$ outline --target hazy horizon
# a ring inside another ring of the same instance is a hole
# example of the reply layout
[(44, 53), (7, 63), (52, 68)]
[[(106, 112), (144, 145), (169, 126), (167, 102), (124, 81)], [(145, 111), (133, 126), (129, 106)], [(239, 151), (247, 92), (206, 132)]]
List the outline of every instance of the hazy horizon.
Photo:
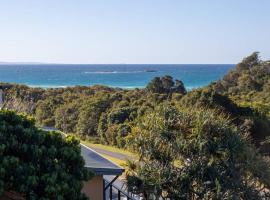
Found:
[(0, 65), (18, 65), (22, 64), (29, 65), (234, 65), (238, 63), (55, 63), (37, 62), (26, 62), (28, 61), (20, 62), (10, 62), (0, 61)]

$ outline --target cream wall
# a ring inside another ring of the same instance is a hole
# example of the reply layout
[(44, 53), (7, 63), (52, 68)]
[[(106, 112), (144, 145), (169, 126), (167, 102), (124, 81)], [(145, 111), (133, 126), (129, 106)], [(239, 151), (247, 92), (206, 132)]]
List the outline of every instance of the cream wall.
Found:
[(84, 185), (82, 191), (85, 195), (91, 199), (89, 200), (103, 200), (103, 176), (99, 175), (100, 176), (96, 176), (89, 181), (88, 182), (84, 182)]

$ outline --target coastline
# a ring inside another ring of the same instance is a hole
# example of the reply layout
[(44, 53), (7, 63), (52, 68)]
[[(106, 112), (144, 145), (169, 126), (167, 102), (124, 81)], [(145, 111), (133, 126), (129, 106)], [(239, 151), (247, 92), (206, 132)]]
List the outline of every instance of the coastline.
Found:
[(78, 86), (89, 86), (100, 85), (113, 88), (118, 88), (130, 90), (137, 88), (145, 88), (148, 83), (155, 77), (161, 77), (167, 75), (171, 76), (182, 81), (187, 89), (188, 90), (205, 86), (214, 81), (216, 81), (223, 77), (226, 73), (234, 67), (234, 65), (228, 64), (229, 65), (219, 64), (214, 65), (198, 64), (186, 64), (172, 65), (168, 64), (164, 65), (159, 64), (153, 65), (104, 65), (54, 65), (56, 64), (38, 65), (23, 64), (19, 65), (14, 65), (11, 67), (8, 65), (0, 65), (0, 82), (20, 84), (35, 88), (62, 88)]
[[(118, 88), (126, 90), (141, 89), (145, 89), (146, 87), (146, 85), (142, 86), (122, 86), (106, 85), (102, 84), (88, 85), (30, 85), (22, 83), (8, 83), (10, 84), (14, 84), (25, 85), (31, 88), (35, 88), (50, 89), (64, 88), (80, 86), (92, 87), (95, 86), (102, 86), (112, 88)], [(208, 85), (206, 84), (207, 85), (191, 86), (186, 86), (186, 88), (189, 92), (190, 91), (194, 89), (197, 89)]]

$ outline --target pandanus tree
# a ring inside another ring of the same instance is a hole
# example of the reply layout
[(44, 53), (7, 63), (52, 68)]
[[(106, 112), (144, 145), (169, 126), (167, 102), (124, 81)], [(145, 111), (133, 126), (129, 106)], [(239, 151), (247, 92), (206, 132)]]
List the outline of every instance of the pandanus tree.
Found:
[(142, 194), (149, 199), (169, 198), (175, 200), (198, 199), (202, 200), (211, 199), (270, 199), (270, 171), (269, 164), (262, 157), (249, 141), (249, 136), (236, 128), (231, 122), (227, 116), (216, 110), (195, 108), (191, 109), (180, 109), (170, 105), (165, 104), (157, 107), (155, 111), (145, 115), (138, 126), (134, 127), (132, 131), (136, 136), (133, 143), (134, 147), (140, 154), (140, 160), (136, 164), (136, 168), (132, 163), (132, 169), (127, 178), (130, 190)]
[(88, 180), (91, 175), (84, 167), (84, 161), (80, 154), (80, 148), (79, 141), (70, 136), (64, 138), (60, 133), (54, 132), (46, 132), (35, 127), (34, 120), (22, 115), (18, 115), (11, 111), (2, 111), (0, 113), (0, 199), (9, 193), (14, 193), (22, 199), (38, 199), (47, 200), (51, 199), (66, 200), (79, 200), (87, 198), (81, 193), (82, 181)]

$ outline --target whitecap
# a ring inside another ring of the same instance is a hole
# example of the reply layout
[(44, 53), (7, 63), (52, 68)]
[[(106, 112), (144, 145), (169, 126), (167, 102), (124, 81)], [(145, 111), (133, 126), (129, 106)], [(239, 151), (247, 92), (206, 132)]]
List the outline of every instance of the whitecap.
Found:
[(64, 88), (69, 87), (71, 86), (63, 85), (33, 85), (27, 84), (27, 86), (34, 88), (42, 88), (46, 89), (51, 88)]
[(138, 73), (142, 73), (146, 71), (91, 71), (93, 72), (89, 71), (83, 72), (86, 74), (127, 74)]

